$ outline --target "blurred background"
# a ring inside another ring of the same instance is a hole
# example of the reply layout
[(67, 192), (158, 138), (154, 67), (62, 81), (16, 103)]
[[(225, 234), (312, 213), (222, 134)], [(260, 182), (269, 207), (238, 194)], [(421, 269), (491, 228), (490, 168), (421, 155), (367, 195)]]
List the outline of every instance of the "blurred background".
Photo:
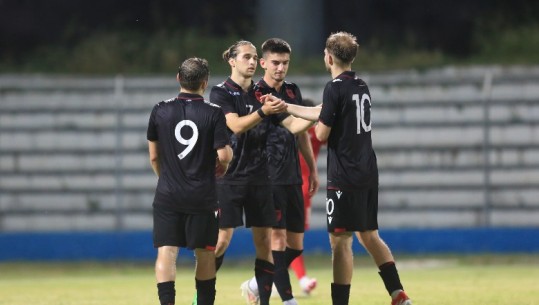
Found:
[[(223, 51), (239, 39), (251, 40), (257, 47), (268, 37), (281, 37), (291, 44), (293, 51), (288, 80), (299, 84), (304, 97), (320, 103), (324, 84), (330, 79), (322, 60), (325, 40), (331, 32), (347, 31), (356, 35), (361, 46), (353, 68), (368, 82), (373, 100), (373, 139), (380, 169), (380, 233), (395, 252), (415, 253), (448, 252), (539, 252), (539, 20), (539, 2), (522, 0), (504, 1), (429, 1), (249, 0), (227, 1), (203, 0), (59, 1), (0, 0), (0, 260), (42, 259), (154, 259), (155, 253), (151, 245), (151, 206), (156, 181), (147, 157), (146, 127), (153, 104), (177, 95), (175, 76), (179, 63), (192, 55), (208, 59), (212, 73), (210, 86), (225, 80), (230, 68), (220, 59)], [(318, 162), (322, 187), (313, 200), (312, 230), (306, 234), (306, 251), (329, 252), (325, 228), (325, 183), (326, 153), (323, 147)], [(229, 252), (244, 256), (251, 243), (248, 230), (239, 230)], [(263, 75), (259, 68), (255, 80)]]

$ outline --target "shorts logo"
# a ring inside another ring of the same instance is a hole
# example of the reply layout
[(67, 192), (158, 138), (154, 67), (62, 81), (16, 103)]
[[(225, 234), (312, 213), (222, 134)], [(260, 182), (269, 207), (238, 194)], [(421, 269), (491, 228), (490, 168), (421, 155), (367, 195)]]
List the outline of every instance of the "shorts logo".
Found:
[(216, 210), (214, 211), (215, 217), (217, 219), (219, 214), (219, 210)]
[(276, 210), (276, 216), (277, 222), (280, 222), (282, 219), (282, 211), (280, 210)]
[(328, 220), (329, 224), (331, 224), (333, 219), (332, 215), (334, 211), (334, 203), (333, 199), (327, 198), (326, 199), (326, 212), (328, 216)]
[(336, 191), (337, 198), (340, 199), (341, 195), (342, 195), (342, 191), (338, 190), (340, 191)]

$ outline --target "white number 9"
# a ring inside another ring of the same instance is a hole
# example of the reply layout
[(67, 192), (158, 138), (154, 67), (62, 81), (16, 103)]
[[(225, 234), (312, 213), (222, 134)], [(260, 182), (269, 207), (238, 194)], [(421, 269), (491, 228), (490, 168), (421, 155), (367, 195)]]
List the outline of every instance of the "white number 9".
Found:
[[(181, 161), (184, 157), (191, 152), (197, 142), (199, 133), (196, 125), (193, 121), (187, 120), (183, 120), (178, 123), (175, 128), (175, 136), (178, 142), (182, 144), (187, 146), (178, 156)], [(185, 126), (189, 126), (192, 130), (192, 136), (188, 139), (184, 139), (181, 134), (181, 129)]]

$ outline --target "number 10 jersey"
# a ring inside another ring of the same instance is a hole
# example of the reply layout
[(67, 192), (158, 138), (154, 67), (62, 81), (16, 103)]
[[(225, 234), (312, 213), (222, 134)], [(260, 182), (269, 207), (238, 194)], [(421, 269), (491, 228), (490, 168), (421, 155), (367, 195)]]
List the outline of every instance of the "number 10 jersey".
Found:
[(319, 119), (325, 125), (332, 128), (328, 139), (327, 184), (328, 189), (353, 190), (366, 189), (378, 185), (378, 173), (376, 156), (372, 146), (371, 131), (372, 127), (371, 116), (371, 100), (369, 90), (365, 82), (357, 77), (353, 71), (346, 71), (327, 83), (323, 95), (323, 101), (321, 113)]

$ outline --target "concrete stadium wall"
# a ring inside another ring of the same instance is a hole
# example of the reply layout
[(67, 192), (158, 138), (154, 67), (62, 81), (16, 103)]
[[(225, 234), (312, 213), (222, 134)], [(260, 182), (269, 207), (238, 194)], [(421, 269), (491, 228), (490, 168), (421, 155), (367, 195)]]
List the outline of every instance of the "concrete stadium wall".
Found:
[[(380, 167), (380, 224), (382, 228), (469, 228), (487, 226), (510, 227), (537, 227), (539, 223), (539, 67), (473, 67), (360, 75), (369, 83), (373, 102), (373, 139)], [(23, 75), (0, 75), (0, 232), (149, 230), (151, 226), (151, 206), (156, 179), (151, 170), (147, 159), (146, 126), (151, 108), (156, 102), (176, 95), (177, 85), (173, 77), (120, 77), (90, 78), (71, 76)], [(318, 162), (322, 186), (314, 199), (312, 222), (313, 228), (323, 228), (325, 224), (325, 149)], [(299, 84), (304, 96), (319, 102), (328, 76), (314, 77), (290, 76), (290, 80)], [(222, 81), (224, 76), (210, 79), (211, 85)]]

